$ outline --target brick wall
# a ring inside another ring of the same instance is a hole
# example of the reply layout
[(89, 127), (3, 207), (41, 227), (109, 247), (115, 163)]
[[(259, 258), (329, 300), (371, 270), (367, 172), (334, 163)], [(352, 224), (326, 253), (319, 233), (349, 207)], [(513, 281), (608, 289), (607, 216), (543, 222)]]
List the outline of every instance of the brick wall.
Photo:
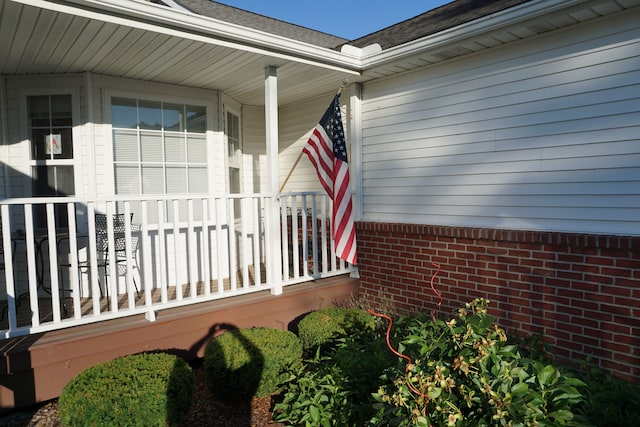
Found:
[(434, 284), (444, 299), (439, 312), (440, 318), (448, 318), (452, 311), (476, 297), (491, 299), (490, 312), (509, 333), (541, 333), (553, 348), (556, 359), (562, 363), (572, 363), (592, 355), (594, 361), (616, 375), (636, 382), (640, 382), (640, 237), (593, 235), (402, 224), (360, 222), (357, 226), (359, 272), (361, 282), (360, 295), (375, 306), (383, 306), (391, 301), (398, 310), (432, 312), (439, 300), (430, 287), (430, 280), (436, 269), (431, 263), (440, 263), (441, 270)]

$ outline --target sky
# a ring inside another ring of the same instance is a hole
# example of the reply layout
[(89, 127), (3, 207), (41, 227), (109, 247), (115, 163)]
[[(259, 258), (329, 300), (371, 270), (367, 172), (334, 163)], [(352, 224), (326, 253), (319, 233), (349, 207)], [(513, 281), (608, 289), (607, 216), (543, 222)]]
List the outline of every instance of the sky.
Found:
[(316, 30), (347, 39), (352, 40), (382, 29), (438, 7), (453, 0), (328, 0), (313, 2), (306, 0), (215, 0), (221, 3)]

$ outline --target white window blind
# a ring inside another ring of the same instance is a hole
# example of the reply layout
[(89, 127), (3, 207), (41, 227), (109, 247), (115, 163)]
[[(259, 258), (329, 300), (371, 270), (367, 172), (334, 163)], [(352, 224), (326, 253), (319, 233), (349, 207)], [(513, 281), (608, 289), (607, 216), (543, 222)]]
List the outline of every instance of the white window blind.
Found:
[[(113, 137), (115, 188), (117, 194), (144, 195), (165, 195), (204, 194), (208, 193), (206, 128), (206, 106), (158, 102), (138, 99), (113, 97), (111, 105)], [(186, 214), (186, 206), (180, 206), (180, 217)], [(168, 210), (167, 217), (171, 220), (172, 210)]]

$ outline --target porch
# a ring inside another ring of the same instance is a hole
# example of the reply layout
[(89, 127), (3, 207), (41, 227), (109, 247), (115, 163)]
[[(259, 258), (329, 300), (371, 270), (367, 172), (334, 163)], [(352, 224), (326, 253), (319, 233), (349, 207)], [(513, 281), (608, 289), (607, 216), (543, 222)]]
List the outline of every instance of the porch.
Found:
[[(285, 193), (276, 199), (264, 194), (211, 196), (114, 197), (108, 199), (55, 198), (7, 199), (0, 202), (3, 253), (0, 274), (0, 333), (3, 338), (30, 335), (122, 318), (142, 315), (151, 323), (164, 310), (262, 292), (278, 295), (288, 286), (350, 273), (351, 267), (334, 256), (330, 236), (330, 202), (324, 193)], [(98, 217), (106, 218), (106, 225), (99, 224)], [(97, 324), (92, 327), (99, 331), (103, 324)]]
[(73, 328), (13, 338), (0, 341), (3, 361), (0, 370), (0, 413), (57, 397), (66, 383), (85, 368), (123, 355), (155, 350), (169, 351), (178, 354), (188, 360), (203, 356), (206, 345), (218, 332), (230, 327), (244, 327), (263, 326), (284, 329), (292, 327), (303, 314), (338, 303), (357, 293), (359, 284), (357, 279), (343, 275), (330, 278), (287, 286), (281, 296), (274, 296), (267, 290), (190, 306), (185, 306), (164, 310), (159, 314), (155, 322), (148, 322), (142, 314), (107, 321), (96, 325), (86, 325)]

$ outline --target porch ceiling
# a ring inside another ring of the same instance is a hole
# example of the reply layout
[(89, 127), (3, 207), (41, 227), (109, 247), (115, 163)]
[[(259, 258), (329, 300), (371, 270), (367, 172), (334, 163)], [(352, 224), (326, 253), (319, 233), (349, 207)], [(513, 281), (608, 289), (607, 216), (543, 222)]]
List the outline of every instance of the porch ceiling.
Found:
[(270, 65), (278, 66), (278, 92), (280, 104), (287, 104), (336, 90), (345, 77), (352, 82), (359, 80), (359, 72), (330, 61), (331, 52), (327, 49), (329, 60), (311, 60), (309, 54), (296, 57), (285, 50), (269, 52), (265, 46), (247, 44), (241, 45), (236, 41), (193, 32), (186, 33), (181, 29), (168, 27), (167, 23), (131, 21), (121, 16), (72, 7), (46, 1), (34, 0), (27, 4), (6, 0), (0, 0), (0, 68), (1, 75), (64, 74), (90, 72), (103, 75), (211, 89), (221, 90), (243, 104), (264, 105), (264, 68)]
[(278, 66), (278, 102), (282, 106), (335, 91), (345, 78), (352, 83), (385, 77), (507, 44), (639, 6), (640, 0), (542, 0), (527, 2), (496, 14), (471, 21), (385, 50), (348, 48), (343, 52), (320, 47), (201, 16), (174, 10), (144, 1), (114, 0), (0, 0), (0, 75), (56, 74), (90, 72), (98, 74), (224, 91), (240, 103), (250, 105), (264, 105), (264, 68), (270, 65)]

